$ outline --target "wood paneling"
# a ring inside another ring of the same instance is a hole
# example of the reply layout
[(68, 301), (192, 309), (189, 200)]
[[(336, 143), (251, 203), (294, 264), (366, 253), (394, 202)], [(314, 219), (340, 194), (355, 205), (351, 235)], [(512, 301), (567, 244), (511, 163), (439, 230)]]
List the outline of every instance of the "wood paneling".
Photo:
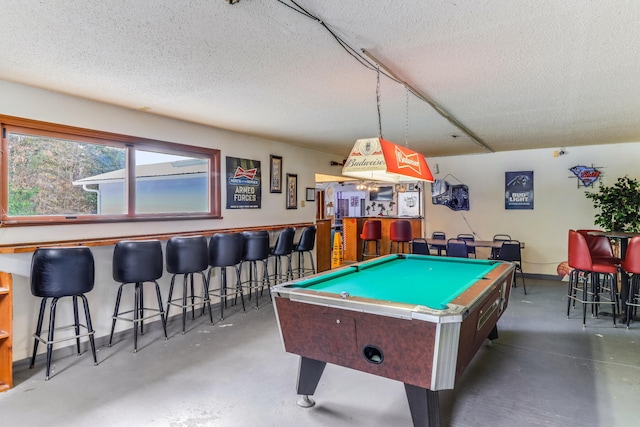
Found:
[[(411, 223), (412, 231), (412, 238), (422, 237), (422, 218), (375, 217), (363, 218), (344, 217), (343, 220), (344, 261), (362, 261), (362, 241), (360, 237), (364, 223), (369, 219), (381, 220), (382, 230), (382, 238), (380, 242), (380, 255), (384, 255), (389, 254), (390, 239), (389, 238), (390, 225), (392, 221), (399, 219), (406, 220)], [(409, 245), (405, 245), (405, 252), (410, 252)]]
[(331, 252), (332, 248), (331, 241), (331, 220), (327, 219), (325, 220), (317, 220), (316, 223), (317, 230), (316, 235), (316, 249), (317, 267), (316, 271), (320, 272), (328, 270), (331, 268)]

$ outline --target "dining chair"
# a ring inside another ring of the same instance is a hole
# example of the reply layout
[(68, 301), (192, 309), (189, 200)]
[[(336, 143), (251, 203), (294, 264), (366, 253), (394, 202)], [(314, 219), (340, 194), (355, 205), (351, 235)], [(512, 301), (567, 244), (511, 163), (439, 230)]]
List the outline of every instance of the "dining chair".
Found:
[(411, 253), (415, 254), (426, 255), (430, 255), (429, 247), (427, 243), (427, 240), (423, 238), (413, 238), (410, 245), (411, 251)]
[[(527, 294), (522, 265), (521, 251), (520, 242), (515, 240), (511, 240), (509, 241), (503, 241), (501, 248), (500, 248), (496, 259), (513, 263), (517, 272), (520, 272), (521, 277), (525, 296)], [(513, 282), (513, 287), (516, 287), (516, 279)]]
[[(512, 239), (510, 235), (506, 234), (495, 234), (493, 237), (492, 241), (494, 242), (498, 242), (511, 241)], [(497, 259), (498, 254), (501, 248), (502, 247), (492, 247), (491, 250), (490, 259)]]
[[(446, 233), (438, 231), (436, 231), (432, 233), (432, 239), (444, 240), (448, 239), (446, 237)], [(439, 245), (431, 245), (430, 248), (437, 251), (437, 255), (440, 256), (442, 255), (442, 251), (446, 249), (446, 245), (441, 245), (437, 244)]]
[(469, 254), (467, 245), (465, 240), (459, 239), (452, 239), (447, 240), (446, 252), (446, 256), (455, 257), (468, 258), (468, 254)]
[[(475, 238), (473, 234), (466, 234), (462, 233), (457, 235), (457, 239), (460, 240), (471, 241), (471, 242), (475, 241)], [(473, 257), (476, 257), (476, 250), (474, 246), (468, 245), (467, 246), (467, 250), (469, 255), (473, 255)]]

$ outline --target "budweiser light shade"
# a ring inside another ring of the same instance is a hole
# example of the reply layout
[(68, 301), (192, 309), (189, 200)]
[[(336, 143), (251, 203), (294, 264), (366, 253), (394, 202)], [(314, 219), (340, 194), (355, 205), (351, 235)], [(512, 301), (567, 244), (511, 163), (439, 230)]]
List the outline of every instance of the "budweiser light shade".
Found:
[(380, 138), (357, 139), (343, 167), (342, 175), (367, 180), (398, 183), (403, 182), (426, 181), (433, 183), (434, 179), (423, 155), (405, 147), (401, 147), (393, 143)]

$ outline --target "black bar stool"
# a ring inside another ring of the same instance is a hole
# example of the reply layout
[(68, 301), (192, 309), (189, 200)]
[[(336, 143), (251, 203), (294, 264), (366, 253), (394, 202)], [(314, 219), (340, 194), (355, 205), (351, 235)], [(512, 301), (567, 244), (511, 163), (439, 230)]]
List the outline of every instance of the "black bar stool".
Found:
[[(75, 338), (78, 354), (80, 354), (80, 338), (88, 335), (95, 366), (97, 362), (94, 337), (94, 330), (92, 326), (88, 302), (84, 294), (92, 290), (94, 286), (95, 273), (93, 256), (89, 247), (58, 247), (40, 248), (35, 251), (32, 258), (31, 273), (31, 291), (34, 296), (42, 298), (40, 308), (34, 340), (34, 347), (30, 367), (34, 367), (38, 345), (40, 341), (47, 345), (45, 381), (49, 379), (53, 344), (58, 342)], [(56, 308), (59, 299), (65, 297), (73, 297), (74, 325), (55, 327)], [(74, 328), (75, 335), (54, 340), (54, 330)], [(42, 330), (44, 316), (48, 298), (51, 298), (48, 330)], [(78, 307), (78, 298), (82, 299), (85, 315), (86, 325), (79, 324)], [(47, 339), (40, 338), (43, 332), (48, 332)], [(80, 328), (85, 329), (86, 333), (80, 333)]]
[[(284, 282), (293, 279), (292, 261), (292, 257), (294, 242), (295, 229), (289, 227), (281, 231), (275, 243), (274, 247), (270, 248), (270, 255), (274, 260), (274, 266), (273, 273), (269, 276), (273, 278), (273, 283), (276, 284)], [(286, 273), (282, 273), (282, 258), (284, 257), (286, 261)]]
[[(298, 267), (294, 270), (297, 274), (297, 278), (307, 276), (307, 273), (316, 274), (315, 264), (312, 251), (314, 250), (316, 231), (316, 225), (313, 226), (308, 226), (302, 231), (299, 242), (294, 247), (294, 251), (298, 256)], [(310, 256), (311, 267), (305, 267), (305, 252)]]
[[(243, 257), (240, 266), (240, 270), (245, 262), (249, 263), (249, 276), (247, 281), (243, 283), (247, 288), (249, 292), (249, 299), (251, 299), (251, 293), (255, 289), (256, 305), (257, 309), (259, 296), (258, 291), (263, 291), (265, 284), (269, 289), (270, 294), (270, 280), (268, 270), (268, 261), (270, 248), (269, 243), (269, 232), (264, 231), (259, 231), (243, 232)], [(259, 283), (258, 276), (258, 270), (257, 266), (258, 262), (262, 263), (262, 279)]]
[[(165, 338), (167, 339), (166, 323), (160, 289), (157, 280), (163, 273), (163, 259), (161, 243), (157, 240), (141, 240), (137, 241), (120, 241), (115, 245), (113, 257), (113, 279), (120, 284), (117, 295), (109, 342), (111, 347), (115, 326), (117, 320), (124, 320), (133, 322), (134, 328), (134, 352), (137, 352), (138, 324), (142, 335), (144, 331), (144, 320), (160, 315)], [(134, 284), (134, 305), (132, 310), (119, 312), (119, 309), (123, 287), (128, 284)], [(144, 307), (143, 286), (145, 282), (154, 283), (156, 292), (158, 305), (158, 309)], [(153, 312), (148, 316), (144, 316), (147, 311)], [(132, 318), (122, 315), (133, 314)]]
[[(227, 304), (227, 298), (229, 295), (240, 296), (244, 312), (245, 310), (245, 305), (243, 289), (241, 284), (240, 265), (243, 259), (243, 253), (244, 239), (242, 233), (229, 233), (227, 234), (214, 234), (211, 238), (209, 244), (209, 261), (208, 282), (211, 287), (211, 277), (216, 267), (220, 268), (221, 273), (220, 286), (216, 289), (209, 289), (209, 296), (218, 296), (220, 299), (220, 319), (224, 319), (224, 310)], [(227, 267), (234, 267), (236, 278), (235, 289), (229, 292), (227, 285)]]
[[(166, 258), (167, 270), (172, 276), (167, 302), (166, 317), (168, 320), (169, 316), (170, 306), (176, 306), (182, 308), (182, 333), (185, 334), (187, 309), (190, 307), (192, 312), (192, 319), (195, 319), (195, 306), (201, 303), (203, 313), (207, 305), (211, 322), (213, 323), (211, 304), (208, 291), (207, 279), (204, 272), (208, 269), (208, 248), (205, 236), (195, 236), (185, 237), (180, 236), (170, 238), (167, 243), (166, 250)], [(183, 285), (182, 298), (172, 299), (175, 280), (178, 275), (183, 275)], [(202, 296), (196, 296), (194, 286), (194, 274), (200, 275), (202, 282), (203, 292)], [(188, 290), (188, 282), (190, 282), (190, 294)], [(188, 304), (188, 296), (191, 300)], [(200, 301), (196, 305), (196, 299)]]

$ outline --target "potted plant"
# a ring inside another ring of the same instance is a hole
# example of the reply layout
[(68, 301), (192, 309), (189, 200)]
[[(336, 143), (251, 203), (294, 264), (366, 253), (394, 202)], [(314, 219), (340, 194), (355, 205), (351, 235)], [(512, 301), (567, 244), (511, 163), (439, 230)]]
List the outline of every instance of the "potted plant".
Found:
[(625, 176), (620, 178), (611, 186), (600, 185), (598, 192), (586, 192), (585, 196), (593, 201), (594, 208), (599, 210), (595, 215), (594, 224), (600, 226), (607, 231), (630, 232), (640, 232), (640, 183), (635, 179)]

